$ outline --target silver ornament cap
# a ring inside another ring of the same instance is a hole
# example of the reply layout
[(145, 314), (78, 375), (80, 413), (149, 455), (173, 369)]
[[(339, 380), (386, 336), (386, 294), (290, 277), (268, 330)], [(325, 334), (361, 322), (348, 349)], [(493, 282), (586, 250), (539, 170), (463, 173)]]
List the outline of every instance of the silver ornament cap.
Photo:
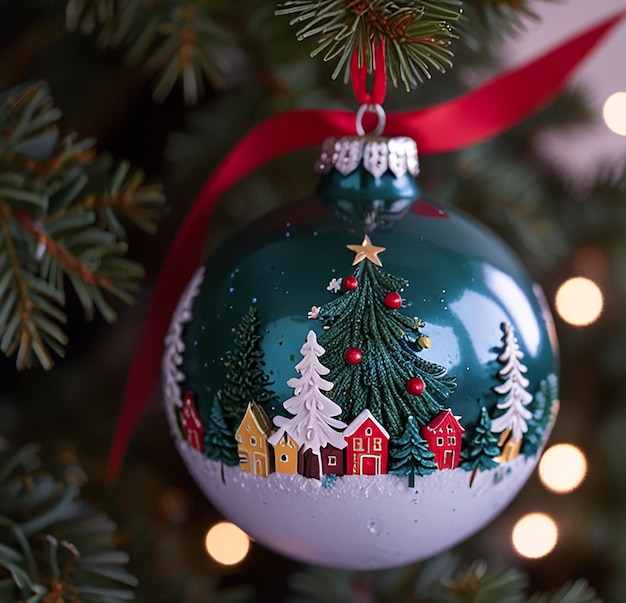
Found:
[(315, 165), (316, 172), (320, 174), (327, 174), (334, 168), (345, 177), (362, 165), (364, 169), (377, 179), (389, 170), (397, 179), (409, 173), (413, 177), (418, 175), (420, 170), (417, 145), (415, 141), (408, 137), (389, 137), (377, 135), (331, 137), (326, 139), (322, 145), (318, 159)]

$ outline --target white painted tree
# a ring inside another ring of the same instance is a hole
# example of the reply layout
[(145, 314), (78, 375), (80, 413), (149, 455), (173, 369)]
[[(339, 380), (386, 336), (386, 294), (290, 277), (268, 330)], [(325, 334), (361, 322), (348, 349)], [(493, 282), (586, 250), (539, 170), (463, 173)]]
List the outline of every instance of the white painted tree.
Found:
[(183, 333), (186, 326), (192, 319), (193, 302), (198, 294), (204, 278), (204, 267), (200, 267), (191, 279), (179, 301), (173, 315), (164, 343), (164, 352), (162, 363), (163, 386), (166, 410), (170, 417), (170, 425), (176, 425), (174, 407), (183, 407), (183, 397), (180, 386), (186, 378), (181, 368), (185, 346), (183, 339)]
[(527, 367), (521, 362), (524, 356), (519, 347), (514, 329), (509, 322), (502, 323), (504, 348), (497, 360), (504, 365), (497, 374), (503, 379), (503, 383), (495, 387), (493, 391), (505, 397), (497, 405), (498, 409), (505, 410), (504, 414), (492, 420), (491, 430), (495, 433), (502, 433), (499, 445), (503, 445), (510, 433), (509, 442), (503, 451), (503, 455), (507, 461), (517, 455), (522, 438), (528, 429), (527, 421), (532, 418), (532, 414), (527, 407), (534, 398), (527, 390), (530, 381), (523, 374), (527, 372)]
[(329, 444), (339, 449), (345, 448), (345, 441), (341, 433), (334, 429), (345, 429), (346, 423), (334, 418), (342, 412), (341, 407), (328, 398), (323, 392), (332, 390), (333, 384), (322, 377), (330, 372), (319, 360), (326, 350), (318, 343), (315, 331), (310, 330), (305, 343), (300, 350), (303, 358), (295, 367), (301, 376), (290, 378), (286, 384), (294, 390), (294, 395), (283, 403), (283, 407), (294, 416), (290, 418), (278, 416), (274, 418), (274, 423), (285, 430), (296, 441), (302, 444), (302, 452), (310, 450), (321, 460), (320, 449)]

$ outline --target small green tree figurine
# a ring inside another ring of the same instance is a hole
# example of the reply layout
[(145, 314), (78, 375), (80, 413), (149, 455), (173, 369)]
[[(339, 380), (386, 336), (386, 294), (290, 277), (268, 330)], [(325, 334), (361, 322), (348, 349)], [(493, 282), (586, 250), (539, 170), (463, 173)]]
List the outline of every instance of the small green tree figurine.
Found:
[(475, 428), (475, 432), (473, 437), (467, 448), (462, 453), (462, 459), (461, 467), (472, 472), (470, 480), (470, 487), (478, 470), (484, 471), (497, 467), (499, 463), (497, 459), (500, 454), (500, 449), (498, 445), (498, 437), (491, 430), (492, 423), (484, 405), (481, 409), (479, 418)]
[(204, 454), (209, 458), (223, 463), (230, 466), (237, 466), (239, 463), (239, 459), (234, 430), (229, 428), (224, 418), (221, 402), (221, 395), (215, 396), (211, 406), (209, 419), (205, 426), (204, 445)]
[(349, 422), (366, 408), (386, 427), (392, 437), (402, 435), (408, 416), (413, 416), (421, 426), (443, 409), (442, 402), (453, 391), (456, 384), (454, 378), (446, 375), (446, 368), (422, 359), (417, 352), (422, 349), (418, 341), (421, 336), (419, 319), (402, 314), (399, 310), (404, 302), (400, 294), (408, 285), (408, 281), (380, 270), (381, 262), (378, 256), (385, 248), (373, 246), (367, 234), (361, 245), (347, 245), (356, 255), (353, 265), (357, 266), (355, 273), (344, 280), (343, 293), (336, 299), (320, 307), (318, 317), (325, 322), (325, 330), (318, 340), (326, 350), (325, 363), (330, 370), (330, 378), (334, 385), (332, 399), (343, 408), (342, 420)]
[(555, 374), (551, 374), (545, 379), (540, 382), (539, 388), (528, 408), (532, 413), (532, 418), (527, 422), (528, 430), (523, 439), (521, 451), (524, 456), (529, 457), (536, 456), (543, 442), (545, 432), (550, 421), (554, 419), (554, 405), (558, 403), (559, 396), (558, 387), (558, 380)]
[(392, 446), (390, 450), (390, 458), (389, 473), (397, 475), (408, 475), (408, 485), (412, 488), (415, 484), (415, 475), (422, 476), (436, 471), (438, 467), (435, 461), (435, 455), (429, 448), (426, 440), (422, 437), (419, 426), (414, 417), (409, 416), (404, 433), (398, 440), (392, 442)]
[(260, 347), (259, 321), (258, 310), (255, 306), (251, 306), (236, 329), (234, 349), (227, 352), (225, 359), (225, 364), (227, 368), (226, 380), (222, 391), (222, 403), (224, 418), (232, 423), (232, 427), (237, 427), (239, 422), (244, 416), (248, 403), (253, 401), (263, 406), (271, 401), (275, 395), (268, 387), (271, 383), (268, 376), (264, 371), (264, 354)]

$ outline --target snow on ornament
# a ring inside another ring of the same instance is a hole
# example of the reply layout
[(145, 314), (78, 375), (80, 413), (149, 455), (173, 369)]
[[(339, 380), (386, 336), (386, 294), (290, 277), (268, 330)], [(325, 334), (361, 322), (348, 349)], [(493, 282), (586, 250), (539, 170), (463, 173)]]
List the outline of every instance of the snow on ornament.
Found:
[[(554, 422), (558, 406), (557, 354), (550, 314), (540, 291), (508, 248), (488, 230), (460, 212), (422, 199), (416, 181), (418, 151), (410, 138), (362, 137), (331, 139), (324, 145), (317, 196), (278, 210), (241, 231), (209, 257), (190, 285), (170, 330), (164, 363), (166, 412), (183, 459), (211, 502), (259, 543), (290, 557), (314, 564), (365, 570), (403, 565), (450, 548), (485, 525), (512, 500), (534, 468)], [(203, 432), (203, 449), (192, 445), (179, 420), (183, 392), (191, 392)], [(391, 151), (405, 161), (387, 161)]]

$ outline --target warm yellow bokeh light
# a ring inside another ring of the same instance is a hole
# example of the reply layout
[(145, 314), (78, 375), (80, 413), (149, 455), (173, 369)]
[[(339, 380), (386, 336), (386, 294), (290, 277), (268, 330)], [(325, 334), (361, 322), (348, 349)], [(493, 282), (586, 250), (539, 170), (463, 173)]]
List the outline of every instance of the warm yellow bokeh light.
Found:
[(596, 321), (602, 312), (603, 308), (603, 296), (601, 291), (597, 284), (588, 278), (582, 277), (575, 277), (567, 280), (560, 286), (556, 294), (555, 302), (557, 311), (563, 320), (575, 326), (586, 326)]
[(523, 517), (515, 524), (512, 534), (512, 539), (513, 545), (517, 553), (524, 557), (534, 559), (543, 557), (550, 553), (556, 545), (558, 537), (558, 531), (555, 521), (547, 515), (542, 513), (532, 513)]
[(240, 528), (229, 522), (221, 522), (212, 526), (207, 533), (205, 539), (205, 546), (208, 553), (214, 560), (223, 565), (234, 565), (239, 563), (245, 559), (250, 549), (250, 539)]
[(543, 455), (539, 464), (539, 475), (542, 482), (547, 488), (555, 492), (562, 493), (570, 492), (579, 486), (585, 477), (587, 470), (587, 462), (585, 456), (579, 448), (570, 444), (558, 444), (549, 448)]
[(626, 136), (626, 92), (618, 92), (611, 95), (606, 101), (603, 108), (603, 117), (608, 128), (619, 135)]

